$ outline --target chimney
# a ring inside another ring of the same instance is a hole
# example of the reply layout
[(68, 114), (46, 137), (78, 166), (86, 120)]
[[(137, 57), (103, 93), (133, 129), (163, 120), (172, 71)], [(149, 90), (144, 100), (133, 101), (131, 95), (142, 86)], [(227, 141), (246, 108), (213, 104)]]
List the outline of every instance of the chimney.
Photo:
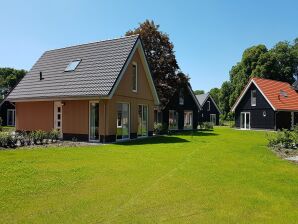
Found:
[(41, 80), (45, 79), (42, 77), (42, 72), (40, 72), (40, 80)]

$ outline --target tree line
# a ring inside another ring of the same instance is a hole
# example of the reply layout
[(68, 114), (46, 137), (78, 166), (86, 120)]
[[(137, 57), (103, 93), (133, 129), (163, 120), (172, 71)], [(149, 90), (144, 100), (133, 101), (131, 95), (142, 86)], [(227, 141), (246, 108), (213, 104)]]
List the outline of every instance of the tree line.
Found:
[(210, 93), (219, 106), (223, 114), (223, 119), (228, 119), (233, 116), (230, 111), (232, 107), (250, 78), (257, 77), (287, 82), (291, 85), (295, 80), (295, 76), (298, 75), (298, 37), (293, 42), (283, 41), (279, 42), (269, 49), (264, 45), (262, 44), (250, 47), (245, 50), (242, 55), (241, 61), (235, 64), (231, 69), (229, 73), (229, 80), (222, 83), (221, 88), (214, 88), (210, 90)]
[(12, 68), (4, 67), (6, 68), (0, 68), (0, 89), (1, 99), (9, 93), (15, 86), (24, 76), (27, 72), (26, 70), (20, 69), (20, 70)]
[[(291, 84), (295, 81), (294, 74), (298, 74), (297, 68), (298, 64), (298, 37), (293, 42), (283, 41), (279, 42), (270, 49), (262, 44), (250, 47), (244, 51), (240, 62), (236, 63), (231, 69), (229, 73), (229, 80), (222, 83), (221, 88), (212, 88), (209, 92), (219, 106), (223, 114), (223, 119), (228, 119), (232, 117), (230, 110), (244, 87), (251, 77), (259, 77), (288, 82)], [(160, 26), (156, 24), (151, 20), (146, 20), (138, 25), (139, 26), (126, 32), (125, 35), (139, 34), (143, 44), (144, 49), (154, 82), (161, 102), (161, 106), (165, 106), (176, 90), (182, 84), (189, 83), (189, 76), (181, 71), (175, 56), (174, 46), (168, 35), (160, 30)], [(26, 70), (18, 70), (11, 68), (0, 68), (0, 87), (2, 91), (2, 95), (8, 93), (26, 74)], [(200, 94), (205, 93), (201, 89), (194, 92)]]

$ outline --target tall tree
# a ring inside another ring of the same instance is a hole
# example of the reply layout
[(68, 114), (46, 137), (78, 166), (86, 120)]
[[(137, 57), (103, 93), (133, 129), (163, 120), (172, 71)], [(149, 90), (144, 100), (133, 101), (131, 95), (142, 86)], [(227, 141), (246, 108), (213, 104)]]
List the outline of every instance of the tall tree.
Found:
[(173, 94), (179, 85), (188, 82), (188, 77), (183, 73), (179, 73), (179, 67), (175, 56), (174, 47), (167, 34), (159, 30), (159, 25), (156, 25), (153, 21), (147, 20), (142, 23), (136, 28), (127, 32), (126, 35), (139, 34), (141, 38), (144, 48), (148, 63), (150, 67), (154, 82), (162, 105), (165, 105)]
[(232, 91), (232, 85), (230, 81), (225, 81), (222, 85), (220, 90), (219, 99), (219, 106), (221, 111), (225, 116), (228, 112), (229, 113), (231, 107), (230, 106), (230, 95)]
[(212, 88), (209, 92), (211, 96), (214, 100), (217, 105), (219, 105), (220, 90), (219, 88)]
[(0, 68), (0, 87), (1, 95), (5, 95), (11, 91), (19, 81), (23, 78), (26, 73), (26, 71), (25, 70), (21, 70), (10, 68)]

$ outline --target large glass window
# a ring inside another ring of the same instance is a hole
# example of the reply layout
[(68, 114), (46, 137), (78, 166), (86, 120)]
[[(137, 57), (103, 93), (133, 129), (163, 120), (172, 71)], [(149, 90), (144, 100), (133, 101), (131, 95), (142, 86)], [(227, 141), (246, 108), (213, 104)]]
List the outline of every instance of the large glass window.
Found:
[(193, 117), (193, 112), (191, 111), (184, 111), (184, 129), (192, 129)]
[(129, 104), (125, 103), (118, 103), (117, 106), (117, 131), (116, 136), (117, 140), (124, 139), (128, 139), (130, 135), (129, 124)]
[(148, 134), (148, 106), (146, 105), (139, 105), (138, 108), (138, 136), (147, 136)]
[(15, 109), (8, 109), (7, 112), (7, 126), (15, 126)]
[(173, 110), (169, 110), (169, 128), (170, 130), (174, 130), (178, 129), (178, 115), (177, 111)]
[(251, 106), (256, 106), (256, 90), (252, 90), (251, 93)]
[(94, 141), (99, 140), (99, 103), (97, 102), (90, 102), (89, 107), (89, 140)]
[(138, 74), (137, 68), (137, 64), (135, 63), (133, 63), (132, 68), (132, 90), (135, 92), (137, 92), (137, 72)]

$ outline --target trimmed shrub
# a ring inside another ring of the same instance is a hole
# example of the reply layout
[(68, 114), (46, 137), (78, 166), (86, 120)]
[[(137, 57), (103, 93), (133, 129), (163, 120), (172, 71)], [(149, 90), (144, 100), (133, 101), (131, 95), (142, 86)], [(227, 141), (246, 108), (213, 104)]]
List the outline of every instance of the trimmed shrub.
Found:
[(49, 134), (48, 136), (51, 141), (54, 142), (55, 142), (59, 139), (60, 133), (57, 129), (53, 129)]
[(298, 143), (298, 129), (296, 126), (293, 132), (285, 129), (277, 131), (276, 133), (272, 134), (267, 134), (268, 144), (269, 147), (274, 147), (290, 149), (297, 149)]
[(0, 132), (0, 147), (8, 148), (12, 148), (16, 147), (16, 141), (17, 141), (15, 137), (10, 134), (12, 133), (4, 132)]
[(159, 134), (164, 134), (168, 133), (168, 128), (166, 124), (158, 123), (154, 123), (154, 133), (158, 135)]
[(201, 129), (208, 130), (213, 130), (213, 123), (211, 122), (203, 122), (200, 126)]

